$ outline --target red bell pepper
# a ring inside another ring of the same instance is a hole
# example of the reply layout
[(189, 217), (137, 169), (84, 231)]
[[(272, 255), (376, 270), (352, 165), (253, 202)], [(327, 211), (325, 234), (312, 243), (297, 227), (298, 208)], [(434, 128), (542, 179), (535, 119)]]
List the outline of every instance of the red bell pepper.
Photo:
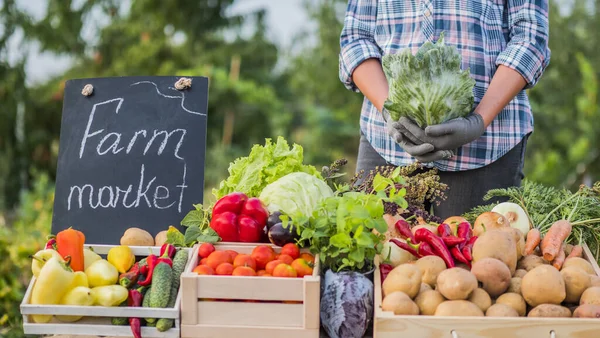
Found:
[(383, 263), (385, 264), (380, 264), (379, 268), (380, 270), (380, 274), (382, 284), (387, 277), (387, 276), (394, 268), (391, 264)]
[[(142, 288), (139, 289), (133, 289), (129, 290), (129, 296), (127, 302), (128, 306), (133, 307), (141, 307), (143, 299)], [(141, 318), (130, 318), (128, 319), (134, 338), (142, 338), (141, 333)]]
[(432, 248), (434, 253), (438, 256), (443, 259), (446, 264), (447, 268), (451, 268), (455, 266), (454, 260), (449, 250), (445, 244), (442, 239), (429, 230), (425, 228), (419, 228), (415, 233), (415, 239), (421, 242), (425, 242), (429, 244)]
[(269, 215), (267, 210), (261, 201), (257, 197), (249, 198), (243, 193), (234, 192), (219, 199), (213, 208), (210, 226), (219, 236), (223, 242), (260, 242), (266, 234), (264, 230), (266, 226)]
[(145, 286), (150, 285), (151, 282), (154, 269), (159, 263), (163, 262), (169, 264), (172, 268), (172, 261), (170, 258), (166, 257), (159, 257), (155, 255), (149, 255), (147, 258), (148, 273), (146, 274), (146, 278), (142, 280), (139, 280), (138, 283), (141, 286)]
[(173, 259), (177, 249), (176, 248), (176, 247), (171, 244), (166, 243), (161, 246), (160, 253), (159, 255), (162, 257), (169, 257), (169, 258)]
[(403, 219), (399, 219), (395, 224), (395, 228), (399, 233), (402, 237), (404, 239), (409, 239), (414, 243), (415, 243), (415, 239), (413, 234), (411, 230), (410, 224), (405, 220)]
[(472, 261), (472, 248), (474, 244), (478, 237), (476, 236), (472, 236), (466, 244), (461, 250), (461, 252), (465, 258), (466, 259), (469, 261)]

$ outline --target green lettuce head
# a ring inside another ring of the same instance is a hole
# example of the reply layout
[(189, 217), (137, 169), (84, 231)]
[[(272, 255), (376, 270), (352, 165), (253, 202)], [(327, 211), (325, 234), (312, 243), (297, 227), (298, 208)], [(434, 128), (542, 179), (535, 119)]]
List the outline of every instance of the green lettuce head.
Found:
[(422, 45), (414, 56), (408, 48), (397, 54), (384, 55), (382, 61), (383, 69), (389, 84), (389, 94), (385, 106), (393, 120), (398, 120), (402, 116), (409, 117), (421, 127), (442, 123), (451, 119), (468, 115), (472, 111), (474, 102), (473, 88), (475, 84), (475, 79), (471, 78), (469, 69), (461, 70), (461, 56), (455, 46), (448, 46), (444, 44), (444, 34), (442, 33), (436, 43), (427, 42)]

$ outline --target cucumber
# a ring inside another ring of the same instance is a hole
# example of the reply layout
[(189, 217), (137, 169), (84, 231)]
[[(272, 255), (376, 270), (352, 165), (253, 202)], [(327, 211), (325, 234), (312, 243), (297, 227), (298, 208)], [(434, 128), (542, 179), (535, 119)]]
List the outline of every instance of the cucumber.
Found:
[[(174, 307), (179, 289), (180, 283), (180, 277), (184, 270), (188, 259), (188, 255), (187, 251), (179, 250), (175, 255), (173, 260), (173, 264), (171, 278), (172, 283), (170, 292), (169, 301), (166, 307)], [(174, 319), (161, 318), (157, 322), (156, 327), (158, 331), (163, 332), (168, 330), (173, 327), (174, 323)]]
[[(151, 292), (152, 290), (152, 285), (150, 285), (150, 286), (147, 290), (144, 296), (142, 304), (142, 307), (150, 307), (149, 305)], [(154, 318), (147, 318), (145, 319), (148, 326), (153, 326), (155, 325), (150, 325), (156, 322), (156, 319)]]
[(162, 262), (155, 266), (152, 275), (152, 288), (149, 301), (149, 307), (154, 308), (165, 308), (169, 301), (170, 291), (172, 283), (171, 273), (173, 269), (166, 263)]

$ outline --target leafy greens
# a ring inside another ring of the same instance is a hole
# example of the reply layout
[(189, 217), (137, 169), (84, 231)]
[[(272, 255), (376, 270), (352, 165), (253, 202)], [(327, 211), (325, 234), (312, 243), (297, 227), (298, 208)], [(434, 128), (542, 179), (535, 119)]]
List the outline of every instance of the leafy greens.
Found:
[(473, 88), (476, 81), (470, 77), (470, 70), (461, 70), (461, 56), (455, 46), (449, 46), (444, 43), (444, 33), (442, 33), (436, 43), (427, 42), (422, 45), (414, 56), (408, 48), (396, 54), (388, 54), (383, 56), (382, 61), (383, 69), (389, 84), (389, 94), (385, 106), (393, 120), (398, 120), (402, 115), (410, 118), (423, 128), (428, 125), (437, 124), (459, 117), (463, 117), (469, 114), (473, 108), (474, 100)]

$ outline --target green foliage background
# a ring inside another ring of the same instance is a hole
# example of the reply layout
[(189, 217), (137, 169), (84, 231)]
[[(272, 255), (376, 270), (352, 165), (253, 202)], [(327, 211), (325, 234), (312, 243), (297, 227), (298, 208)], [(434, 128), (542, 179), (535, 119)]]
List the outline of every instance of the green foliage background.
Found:
[[(346, 90), (338, 80), (339, 37), (346, 0), (306, 0), (305, 9), (315, 29), (309, 29), (298, 36), (290, 51), (268, 40), (263, 10), (233, 17), (226, 13), (236, 0), (199, 1), (195, 0), (92, 0), (84, 1), (54, 0), (38, 1), (48, 9), (42, 18), (35, 19), (25, 12), (16, 0), (2, 0), (0, 5), (0, 254), (4, 258), (0, 262), (0, 337), (22, 337), (18, 306), (30, 277), (28, 256), (41, 248), (50, 228), (64, 80), (71, 78), (137, 75), (201, 75), (210, 77), (210, 91), (206, 180), (207, 192), (225, 176), (229, 162), (248, 153), (252, 145), (280, 135), (303, 146), (306, 161), (319, 167), (345, 156), (350, 162), (349, 171), (354, 167), (359, 137), (358, 121), (362, 96)], [(574, 0), (571, 7), (561, 0), (551, 0), (550, 16), (552, 61), (541, 82), (529, 92), (534, 110), (535, 130), (527, 149), (525, 173), (530, 180), (554, 186), (571, 188), (600, 179), (600, 107), (598, 103), (600, 66), (600, 0)], [(23, 46), (36, 43), (41, 51), (69, 57), (73, 66), (62, 74), (40, 84), (29, 84), (25, 65), (29, 60), (22, 56), (8, 62), (8, 40), (21, 35)], [(90, 22), (102, 22), (94, 39), (84, 38), (86, 24)], [(250, 26), (252, 33), (242, 35)], [(205, 193), (205, 200), (210, 200), (210, 193)], [(239, 59), (239, 73), (235, 71)]]

